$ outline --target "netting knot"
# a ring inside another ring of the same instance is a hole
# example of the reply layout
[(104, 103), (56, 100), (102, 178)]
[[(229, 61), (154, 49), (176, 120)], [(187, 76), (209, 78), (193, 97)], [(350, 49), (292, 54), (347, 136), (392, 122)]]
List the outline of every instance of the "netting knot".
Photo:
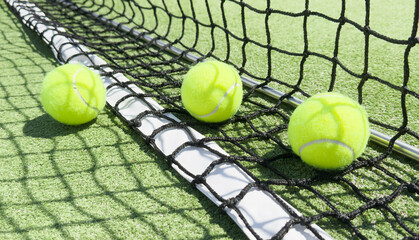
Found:
[(370, 79), (372, 75), (368, 72), (366, 72), (362, 74), (362, 79), (365, 81), (369, 79), (369, 77)]
[(225, 200), (219, 207), (219, 208), (225, 210), (223, 209), (228, 208), (232, 209), (235, 206), (238, 201), (236, 198), (232, 198)]
[(370, 26), (369, 25), (365, 25), (367, 26), (364, 26), (363, 31), (365, 35), (366, 35), (370, 34), (371, 30)]
[(378, 198), (374, 200), (376, 206), (380, 207), (385, 206), (386, 200), (385, 198)]
[(138, 121), (135, 120), (137, 119), (134, 119), (127, 121), (127, 125), (130, 127), (136, 127)]
[(415, 181), (417, 182), (413, 182), (407, 185), (407, 190), (410, 192), (415, 193), (419, 193), (419, 181)]
[(416, 45), (416, 43), (418, 43), (419, 42), (419, 38), (414, 37), (410, 37), (408, 40), (408, 44), (412, 46), (412, 47)]
[(144, 139), (145, 143), (150, 144), (151, 144), (152, 140), (154, 140), (154, 139), (148, 136), (144, 136)]
[(349, 223), (351, 219), (350, 219), (348, 215), (346, 214), (340, 213), (342, 214), (338, 214), (338, 219), (343, 222), (348, 223)]
[(306, 226), (308, 225), (313, 221), (309, 220), (311, 219), (304, 216), (299, 216), (294, 218), (293, 217), (293, 222), (298, 223), (301, 225)]
[(196, 185), (201, 184), (205, 182), (205, 178), (201, 175), (195, 175), (195, 178), (191, 181), (191, 185), (194, 187), (196, 187)]

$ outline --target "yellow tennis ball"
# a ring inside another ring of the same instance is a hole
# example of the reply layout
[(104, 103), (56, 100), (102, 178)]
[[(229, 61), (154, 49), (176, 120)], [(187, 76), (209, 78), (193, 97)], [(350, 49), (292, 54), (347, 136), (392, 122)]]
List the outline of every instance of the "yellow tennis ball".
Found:
[(102, 82), (98, 74), (95, 73), (85, 66), (78, 64), (67, 64), (58, 67), (48, 73), (44, 79), (41, 92), (41, 102), (47, 113), (59, 122), (70, 125), (79, 125), (88, 122), (97, 117), (100, 111), (104, 108), (106, 91)]
[(190, 69), (184, 78), (181, 89), (181, 96), (183, 105), (190, 114), (197, 119), (206, 122), (219, 122), (227, 120), (236, 113), (242, 101), (243, 94), (242, 83), (240, 76), (234, 68), (222, 62), (216, 61), (206, 61), (198, 64)]
[(290, 144), (294, 153), (300, 156), (303, 161), (316, 168), (324, 170), (339, 170), (343, 169), (353, 162), (353, 160), (360, 156), (365, 149), (370, 135), (368, 117), (364, 109), (356, 102), (349, 98), (338, 93), (329, 92), (316, 95), (308, 99), (295, 109), (290, 119), (288, 129), (288, 135)]

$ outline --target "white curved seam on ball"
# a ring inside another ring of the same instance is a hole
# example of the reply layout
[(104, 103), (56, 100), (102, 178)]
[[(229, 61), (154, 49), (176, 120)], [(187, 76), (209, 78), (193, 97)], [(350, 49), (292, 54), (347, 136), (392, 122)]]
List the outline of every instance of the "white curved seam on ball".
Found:
[[(326, 94), (318, 97), (337, 97), (344, 98), (346, 97), (338, 95), (330, 94)], [(362, 112), (358, 107), (357, 109), (360, 113), (362, 116), (363, 122), (365, 122), (364, 119), (364, 117)], [(355, 156), (354, 152), (352, 148), (348, 146), (351, 150), (353, 154), (353, 156)], [(365, 128), (366, 124), (365, 123), (363, 124), (364, 128), (364, 131), (365, 133)], [(368, 132), (369, 130), (370, 129), (366, 129)], [(300, 157), (301, 155), (301, 150), (300, 152)], [(363, 141), (365, 141), (365, 136), (364, 139)]]
[(76, 84), (76, 76), (80, 71), (84, 70), (83, 68), (78, 70), (73, 74), (73, 88), (83, 102), (84, 103), (90, 108), (98, 112), (99, 114), (100, 110), (88, 104), (82, 96), (80, 92), (78, 90)]
[(204, 115), (200, 115), (193, 113), (191, 113), (195, 116), (202, 118), (208, 117), (216, 113), (218, 110), (220, 106), (229, 93), (234, 90), (234, 88), (238, 87), (239, 86), (241, 85), (238, 83), (236, 83), (232, 85), (226, 92), (219, 102), (215, 109), (209, 113)]
[(337, 144), (341, 146), (346, 148), (351, 151), (353, 159), (354, 157), (355, 159), (355, 153), (353, 149), (353, 148), (346, 144), (340, 141), (331, 139), (317, 139), (319, 140), (314, 140), (307, 143), (301, 146), (299, 150), (299, 155), (301, 156), (303, 149), (314, 144), (322, 143), (326, 143), (325, 142)]

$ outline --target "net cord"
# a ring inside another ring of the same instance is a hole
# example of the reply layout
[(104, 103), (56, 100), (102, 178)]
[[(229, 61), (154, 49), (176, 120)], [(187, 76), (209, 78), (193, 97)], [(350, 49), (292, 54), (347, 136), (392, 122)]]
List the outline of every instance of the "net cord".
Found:
[[(76, 6), (63, 0), (56, 0), (60, 3), (67, 7), (79, 10), (106, 24), (110, 25), (143, 41), (150, 43), (155, 46), (177, 56), (181, 56), (185, 60), (194, 63), (201, 61), (201, 58), (180, 49), (148, 35), (140, 32), (123, 24), (117, 22), (113, 20), (110, 20), (105, 17), (98, 14)], [(370, 139), (376, 143), (387, 148), (392, 145), (393, 150), (401, 154), (414, 160), (419, 161), (419, 149), (400, 140), (395, 140), (395, 137), (391, 137), (374, 129), (370, 129), (371, 134)], [(283, 102), (295, 107), (299, 106), (303, 102), (302, 100), (270, 87), (262, 84), (257, 81), (245, 76), (241, 76), (242, 81), (244, 86), (251, 88), (274, 99), (283, 101)]]

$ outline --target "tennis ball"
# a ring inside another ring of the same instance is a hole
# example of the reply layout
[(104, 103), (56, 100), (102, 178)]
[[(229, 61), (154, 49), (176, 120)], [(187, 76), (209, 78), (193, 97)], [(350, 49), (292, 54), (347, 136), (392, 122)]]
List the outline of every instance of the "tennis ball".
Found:
[(48, 73), (45, 77), (42, 85), (41, 96), (41, 102), (47, 113), (59, 122), (70, 125), (79, 125), (90, 121), (95, 118), (104, 107), (105, 103), (105, 96), (106, 92), (103, 83), (98, 75), (85, 66), (78, 64), (67, 64), (58, 67)]
[(316, 95), (308, 99), (294, 110), (289, 122), (288, 131), (289, 141), (293, 151), (306, 163), (316, 168), (323, 170), (342, 170), (354, 161), (353, 160), (360, 156), (365, 149), (370, 135), (368, 117), (364, 109), (356, 102), (349, 98), (338, 93), (329, 92)]
[(238, 73), (234, 68), (222, 62), (216, 61), (208, 61), (197, 64), (190, 69), (184, 78), (181, 88), (181, 97), (183, 105), (190, 114), (197, 119), (206, 122), (221, 122), (226, 120), (233, 116), (237, 111), (242, 101), (243, 91), (242, 86), (242, 82)]

